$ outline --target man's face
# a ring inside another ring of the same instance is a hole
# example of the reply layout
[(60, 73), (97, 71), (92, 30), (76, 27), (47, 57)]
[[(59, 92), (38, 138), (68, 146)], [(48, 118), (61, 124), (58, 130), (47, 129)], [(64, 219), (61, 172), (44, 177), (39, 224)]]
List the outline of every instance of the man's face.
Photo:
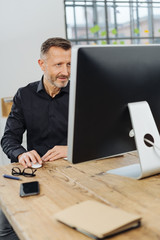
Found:
[(70, 75), (71, 57), (71, 49), (67, 50), (57, 47), (51, 47), (47, 54), (44, 58), (39, 60), (39, 64), (41, 68), (44, 73), (44, 78), (51, 84), (59, 88), (65, 87), (67, 85)]

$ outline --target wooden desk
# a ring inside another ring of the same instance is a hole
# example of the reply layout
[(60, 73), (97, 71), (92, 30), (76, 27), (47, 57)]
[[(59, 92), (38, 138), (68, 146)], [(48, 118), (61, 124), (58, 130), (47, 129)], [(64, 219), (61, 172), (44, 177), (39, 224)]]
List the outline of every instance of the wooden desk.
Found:
[[(54, 218), (54, 214), (60, 210), (81, 201), (89, 199), (96, 199), (112, 206), (118, 207), (132, 213), (142, 216), (142, 227), (111, 237), (115, 240), (136, 240), (138, 239), (143, 240), (160, 239), (160, 175), (155, 176), (140, 180), (136, 180), (109, 174), (103, 174), (107, 170), (137, 162), (136, 157), (132, 154), (128, 154), (124, 157), (120, 157), (104, 160), (94, 161), (73, 165), (63, 160), (56, 161), (51, 163), (45, 163), (43, 168), (37, 170), (36, 177), (32, 178), (22, 177), (22, 181), (11, 180), (3, 178), (1, 174), (11, 174), (11, 167), (19, 165), (15, 163), (0, 168), (0, 204), (5, 214), (20, 238), (27, 240), (86, 240), (90, 238), (58, 222)], [(33, 180), (38, 180), (40, 184), (40, 195), (31, 197), (21, 198), (19, 196), (20, 183)]]

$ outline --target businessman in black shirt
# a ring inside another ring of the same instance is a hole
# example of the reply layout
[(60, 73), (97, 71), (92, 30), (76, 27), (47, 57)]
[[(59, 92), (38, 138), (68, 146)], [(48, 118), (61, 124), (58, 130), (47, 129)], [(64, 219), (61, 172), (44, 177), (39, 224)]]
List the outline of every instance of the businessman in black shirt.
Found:
[[(19, 89), (16, 94), (13, 100), (13, 106), (7, 121), (4, 134), (2, 138), (1, 143), (3, 150), (11, 160), (11, 162), (20, 162), (24, 167), (31, 166), (31, 162), (35, 163), (36, 162), (42, 163), (42, 160), (47, 161), (52, 161), (67, 156), (67, 134), (68, 112), (69, 84), (71, 52), (71, 46), (69, 41), (59, 38), (53, 38), (47, 40), (42, 44), (40, 58), (38, 62), (44, 74), (42, 77), (41, 81), (34, 82), (29, 84), (25, 87)], [(27, 133), (27, 150), (21, 145), (22, 141), (22, 136), (26, 129)]]
[[(43, 43), (41, 47), (40, 59), (37, 61), (43, 72), (42, 80), (28, 84), (27, 86), (19, 89), (14, 97), (12, 109), (7, 120), (4, 134), (1, 141), (1, 145), (3, 150), (11, 160), (11, 162), (18, 162), (25, 167), (30, 167), (32, 162), (42, 164), (42, 161), (53, 161), (62, 158), (67, 157), (67, 135), (68, 113), (69, 87), (71, 52), (71, 45), (68, 40), (60, 38), (50, 38)], [(0, 237), (3, 239), (18, 239), (12, 235), (11, 231), (8, 231), (2, 227), (3, 223), (0, 222)], [(22, 138), (25, 130), (27, 134), (27, 150), (22, 145)], [(2, 219), (1, 214), (0, 217)]]

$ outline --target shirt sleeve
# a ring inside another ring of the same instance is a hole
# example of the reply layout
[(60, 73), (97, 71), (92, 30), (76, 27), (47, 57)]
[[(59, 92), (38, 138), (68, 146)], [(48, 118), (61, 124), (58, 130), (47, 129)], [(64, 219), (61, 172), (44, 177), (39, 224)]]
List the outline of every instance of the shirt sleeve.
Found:
[(19, 89), (13, 99), (13, 103), (12, 108), (7, 120), (4, 132), (4, 134), (1, 140), (1, 145), (4, 152), (11, 160), (11, 162), (18, 162), (18, 158), (17, 160), (18, 155), (22, 154), (22, 153), (26, 152), (26, 149), (21, 145), (22, 143), (23, 133), (24, 133), (26, 129), (23, 111), (22, 107), (22, 103), (21, 98), (20, 89)]

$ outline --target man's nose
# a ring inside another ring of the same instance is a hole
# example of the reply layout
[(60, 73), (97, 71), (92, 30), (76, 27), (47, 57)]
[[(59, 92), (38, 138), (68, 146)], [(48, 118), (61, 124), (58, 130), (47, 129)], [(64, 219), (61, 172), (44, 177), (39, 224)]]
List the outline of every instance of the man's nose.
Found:
[(63, 75), (68, 75), (70, 71), (70, 68), (68, 66), (64, 65), (61, 72)]

